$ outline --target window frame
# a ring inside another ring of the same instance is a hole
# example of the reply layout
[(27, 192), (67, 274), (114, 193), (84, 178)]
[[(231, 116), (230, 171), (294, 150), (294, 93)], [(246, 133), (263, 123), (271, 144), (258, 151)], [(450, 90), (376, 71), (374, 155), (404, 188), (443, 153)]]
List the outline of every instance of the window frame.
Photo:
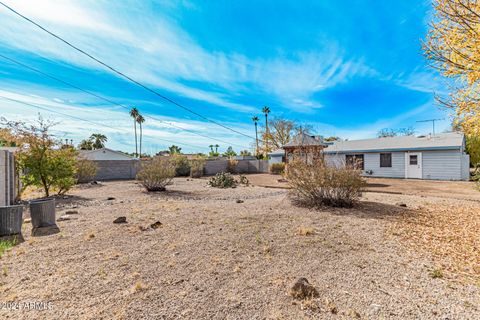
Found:
[[(365, 171), (365, 159), (364, 154), (346, 154), (345, 163), (346, 161), (346, 166), (351, 167), (357, 170), (359, 169), (363, 171), (364, 169)], [(362, 164), (360, 165), (362, 166), (358, 167), (358, 163)], [(361, 162), (356, 160), (360, 160), (361, 158)]]
[[(418, 165), (418, 155), (409, 155), (409, 165)], [(415, 163), (412, 163), (412, 158), (414, 157), (415, 159)]]
[[(380, 168), (391, 168), (393, 167), (392, 162), (392, 153), (380, 153), (379, 156), (380, 164)], [(382, 161), (382, 157), (386, 157), (384, 156), (388, 156), (388, 161), (383, 158), (384, 161)], [(385, 162), (386, 160), (386, 164)]]

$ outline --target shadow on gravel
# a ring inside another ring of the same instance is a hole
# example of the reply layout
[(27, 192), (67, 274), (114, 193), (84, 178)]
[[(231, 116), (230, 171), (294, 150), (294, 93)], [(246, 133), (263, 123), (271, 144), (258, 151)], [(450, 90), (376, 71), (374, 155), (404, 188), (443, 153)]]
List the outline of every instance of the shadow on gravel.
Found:
[(415, 211), (406, 207), (376, 202), (366, 201), (361, 201), (351, 208), (337, 208), (332, 210), (332, 214), (343, 215), (348, 215), (355, 216), (360, 218), (375, 219), (394, 219), (402, 215), (409, 214), (413, 215)]
[(202, 197), (201, 195), (195, 192), (168, 189), (168, 186), (167, 189), (164, 191), (150, 192), (146, 192), (147, 195), (155, 199), (165, 199), (186, 200), (190, 200), (201, 199)]

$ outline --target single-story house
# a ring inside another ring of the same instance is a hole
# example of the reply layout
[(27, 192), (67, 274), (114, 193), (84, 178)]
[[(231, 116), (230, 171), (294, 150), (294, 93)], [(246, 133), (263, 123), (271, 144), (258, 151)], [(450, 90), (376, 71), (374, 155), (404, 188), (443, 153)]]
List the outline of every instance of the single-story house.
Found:
[(79, 150), (79, 159), (84, 159), (93, 161), (97, 167), (97, 172), (94, 179), (99, 180), (133, 179), (135, 178), (140, 165), (140, 160), (118, 151), (113, 150), (106, 148), (91, 150)]
[(469, 157), (465, 152), (465, 136), (461, 133), (452, 132), (438, 134), (434, 136), (429, 135), (417, 136), (401, 136), (349, 141), (338, 141), (324, 149), (325, 161), (332, 165), (357, 165), (367, 176), (378, 177), (405, 178), (442, 180), (469, 180)]
[[(365, 176), (394, 178), (406, 178), (440, 180), (469, 180), (469, 157), (465, 150), (465, 136), (461, 133), (451, 132), (438, 134), (434, 136), (429, 135), (415, 136), (401, 136), (347, 141), (336, 141), (331, 144), (326, 142), (322, 151), (326, 164), (338, 166), (351, 165), (362, 170)], [(270, 153), (271, 163), (285, 161), (285, 153), (281, 154), (280, 150)]]

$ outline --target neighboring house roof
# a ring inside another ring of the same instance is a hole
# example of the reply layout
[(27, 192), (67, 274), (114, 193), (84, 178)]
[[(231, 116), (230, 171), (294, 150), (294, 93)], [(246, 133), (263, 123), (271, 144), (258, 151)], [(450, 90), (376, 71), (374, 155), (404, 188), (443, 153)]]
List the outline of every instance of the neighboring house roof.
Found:
[(285, 153), (286, 152), (282, 149), (278, 149), (273, 151), (267, 154), (271, 155), (282, 155), (282, 157)]
[(324, 149), (324, 153), (368, 152), (389, 151), (425, 150), (437, 150), (462, 149), (464, 145), (464, 137), (463, 133), (452, 132), (448, 133), (435, 134), (435, 137), (429, 136), (401, 136), (370, 139), (346, 141), (338, 141)]
[(84, 159), (91, 160), (133, 160), (134, 158), (130, 156), (119, 151), (112, 150), (107, 148), (101, 148), (103, 149), (89, 150), (79, 150), (79, 157)]
[(320, 137), (312, 136), (305, 134), (301, 133), (303, 134), (299, 134), (292, 138), (293, 139), (282, 147), (288, 147), (311, 146), (325, 146), (325, 144), (321, 138)]

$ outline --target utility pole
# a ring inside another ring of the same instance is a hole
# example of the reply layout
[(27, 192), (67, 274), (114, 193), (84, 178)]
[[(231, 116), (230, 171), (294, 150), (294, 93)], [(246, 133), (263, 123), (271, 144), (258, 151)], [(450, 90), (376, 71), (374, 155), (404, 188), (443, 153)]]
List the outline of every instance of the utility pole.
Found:
[(440, 121), (445, 119), (426, 119), (428, 120), (424, 120), (416, 121), (417, 122), (432, 122), (432, 131), (433, 129), (432, 134), (434, 140), (435, 138), (435, 121)]

